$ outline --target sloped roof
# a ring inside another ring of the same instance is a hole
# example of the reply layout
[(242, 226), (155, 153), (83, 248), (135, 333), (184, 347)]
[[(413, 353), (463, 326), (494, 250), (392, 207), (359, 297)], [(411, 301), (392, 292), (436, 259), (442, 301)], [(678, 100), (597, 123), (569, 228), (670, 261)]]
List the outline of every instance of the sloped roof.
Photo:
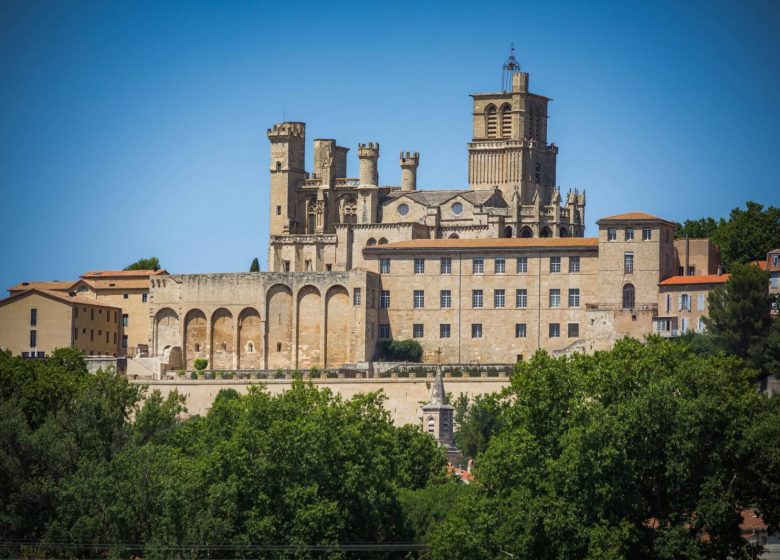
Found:
[(606, 221), (657, 221), (671, 223), (673, 223), (662, 218), (643, 212), (631, 211), (633, 212), (628, 212), (611, 216), (601, 218), (596, 222), (598, 223)]
[(81, 275), (82, 278), (122, 278), (146, 276), (151, 276), (163, 274), (167, 274), (166, 269), (161, 269), (157, 270), (116, 270), (94, 271), (87, 272)]
[(43, 290), (67, 291), (78, 281), (35, 281), (31, 282), (21, 282), (8, 289), (9, 292), (22, 291), (33, 289), (35, 288)]
[(10, 302), (32, 294), (38, 294), (69, 304), (78, 304), (115, 309), (120, 309), (119, 307), (103, 303), (96, 299), (80, 296), (71, 296), (60, 291), (48, 290), (37, 288), (31, 288), (16, 293), (4, 299), (0, 300), (0, 306)]
[(449, 239), (414, 239), (369, 247), (365, 250), (417, 249), (471, 249), (494, 248), (563, 248), (598, 247), (598, 239), (589, 237), (570, 237), (568, 238), (527, 238)]
[(476, 205), (480, 205), (486, 202), (495, 194), (495, 190), (470, 190), (426, 190), (404, 191), (394, 191), (388, 195), (388, 199), (396, 199), (404, 196), (409, 198), (414, 201), (426, 206), (439, 206), (456, 197), (460, 196), (472, 204)]
[(702, 275), (680, 276), (673, 276), (664, 280), (659, 282), (659, 286), (683, 285), (702, 284), (719, 284), (726, 283), (731, 275), (727, 274), (722, 274), (720, 275)]

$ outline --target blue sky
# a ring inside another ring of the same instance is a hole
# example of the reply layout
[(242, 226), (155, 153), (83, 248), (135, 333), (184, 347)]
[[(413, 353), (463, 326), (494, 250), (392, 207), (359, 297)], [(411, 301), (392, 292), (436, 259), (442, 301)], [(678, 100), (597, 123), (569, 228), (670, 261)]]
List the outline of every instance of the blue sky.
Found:
[(705, 216), (723, 216), (749, 199), (780, 207), (780, 2), (761, 2), (402, 2), (46, 2), (6, 0), (0, 4), (0, 219), (2, 223), (0, 289), (23, 280), (70, 279), (87, 270), (121, 268), (140, 257), (156, 255), (171, 272), (244, 271), (256, 255), (265, 269), (268, 232), (268, 145), (264, 131), (282, 119), (307, 121), (307, 138), (332, 137), (350, 148), (349, 175), (357, 175), (356, 144), (368, 141), (381, 142), (380, 182), (399, 184), (398, 151), (421, 151), (418, 188), (466, 188), (466, 143), (470, 137), (470, 93), (497, 90), (509, 43), (514, 41), (521, 66), (531, 74), (531, 90), (551, 97), (549, 138), (559, 146), (558, 181), (564, 192), (574, 186), (587, 189), (588, 236), (594, 234), (597, 217), (637, 209), (678, 221)]

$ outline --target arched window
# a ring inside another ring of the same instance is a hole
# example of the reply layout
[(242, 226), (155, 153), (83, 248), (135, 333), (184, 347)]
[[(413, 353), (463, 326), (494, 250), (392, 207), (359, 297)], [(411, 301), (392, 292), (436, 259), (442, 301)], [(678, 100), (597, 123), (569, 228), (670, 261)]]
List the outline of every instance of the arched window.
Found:
[(429, 416), (427, 422), (427, 429), (429, 433), (433, 434), (435, 430), (435, 421), (433, 416)]
[(276, 170), (277, 172), (281, 171), (282, 167), (282, 165), (280, 161), (277, 161), (276, 164)]
[(513, 237), (513, 231), (511, 226), (506, 226), (504, 229), (504, 236), (505, 238), (509, 238)]
[(635, 289), (633, 285), (629, 283), (623, 286), (622, 297), (622, 309), (633, 309), (635, 306)]
[(497, 108), (493, 105), (489, 105), (486, 111), (486, 134), (488, 138), (495, 138), (497, 135)]
[(227, 351), (227, 346), (225, 342), (224, 341), (221, 345), (222, 352)]
[(282, 343), (277, 343), (277, 352), (281, 352), (282, 350)]
[(505, 104), (502, 108), (501, 113), (501, 136), (505, 138), (510, 137), (511, 133), (512, 118), (511, 113), (511, 107), (509, 104)]
[(200, 352), (200, 346), (197, 342), (194, 346), (194, 351), (196, 352)]
[(349, 224), (353, 224), (357, 223), (357, 199), (353, 196), (346, 196), (341, 199), (342, 209), (342, 223)]
[(367, 246), (374, 246), (377, 244), (376, 240), (372, 237), (373, 238), (369, 238), (367, 242)]
[(545, 238), (553, 237), (552, 236), (552, 232), (549, 227), (544, 227), (541, 232), (541, 233), (540, 237)]
[(459, 235), (456, 233), (451, 233), (448, 238), (451, 239), (459, 239)]
[(246, 349), (247, 353), (253, 353), (254, 351), (254, 347), (253, 342), (249, 341), (247, 344)]
[(521, 238), (529, 238), (533, 237), (533, 233), (531, 229), (527, 226), (526, 226), (522, 228), (520, 235)]
[(385, 238), (383, 237), (379, 239), (378, 244), (380, 245), (384, 245), (388, 243), (388, 240)]
[(564, 238), (569, 237), (569, 234), (567, 229), (565, 228), (561, 228), (560, 231), (560, 237)]

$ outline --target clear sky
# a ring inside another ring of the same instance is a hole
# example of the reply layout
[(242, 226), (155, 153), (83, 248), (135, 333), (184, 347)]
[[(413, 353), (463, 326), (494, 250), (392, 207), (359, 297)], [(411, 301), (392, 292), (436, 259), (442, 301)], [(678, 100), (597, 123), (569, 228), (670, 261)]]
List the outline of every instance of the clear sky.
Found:
[(501, 66), (513, 41), (523, 70), (530, 72), (532, 91), (551, 97), (549, 139), (559, 145), (558, 180), (563, 192), (574, 186), (587, 189), (587, 235), (594, 235), (597, 217), (635, 209), (674, 220), (721, 215), (750, 199), (780, 207), (780, 1), (729, 2), (413, 2), (145, 2), (4, 0), (0, 5), (0, 157), (1, 289), (23, 280), (73, 279), (86, 270), (121, 268), (140, 257), (157, 255), (168, 270), (181, 273), (246, 271), (256, 255), (265, 271), (269, 216), (267, 127), (284, 119), (306, 121), (310, 169), (312, 138), (331, 137), (350, 148), (349, 175), (357, 176), (356, 144), (368, 141), (381, 142), (380, 183), (399, 184), (398, 152), (411, 149), (422, 153), (417, 188), (466, 188), (466, 144), (470, 137), (470, 93), (499, 90)]

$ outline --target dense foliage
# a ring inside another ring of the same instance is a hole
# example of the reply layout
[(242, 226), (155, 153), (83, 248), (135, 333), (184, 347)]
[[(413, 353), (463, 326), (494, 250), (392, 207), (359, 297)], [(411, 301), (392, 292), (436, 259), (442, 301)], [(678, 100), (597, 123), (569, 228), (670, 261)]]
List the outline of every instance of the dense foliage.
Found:
[(124, 270), (160, 270), (161, 266), (158, 257), (151, 257), (149, 258), (142, 258), (126, 267)]
[(540, 352), (529, 363), (519, 364), (500, 412), (501, 425), (478, 460), (476, 475), (479, 483), (460, 496), (447, 518), (423, 538), (431, 540), (433, 558), (529, 558), (539, 559), (616, 558), (754, 558), (756, 552), (740, 536), (741, 510), (753, 507), (775, 529), (780, 518), (780, 401), (758, 394), (738, 358), (722, 356), (699, 358), (686, 346), (652, 338), (645, 344), (629, 339), (619, 342), (613, 351), (554, 359)]
[(256, 256), (252, 261), (250, 267), (249, 272), (260, 272), (260, 269), (259, 260)]
[(385, 341), (380, 342), (378, 352), (380, 359), (393, 362), (411, 362), (418, 363), (421, 361), (423, 352), (422, 347), (419, 342), (413, 339)]
[(720, 247), (722, 260), (726, 270), (730, 271), (735, 264), (750, 262), (756, 260), (764, 260), (769, 251), (780, 247), (780, 208), (770, 206), (766, 208), (756, 202), (748, 201), (744, 210), (738, 207), (731, 210), (729, 218), (717, 221), (712, 218), (706, 218), (687, 220), (676, 228), (675, 238), (709, 238)]
[[(180, 420), (185, 404), (175, 391), (166, 398), (153, 391), (141, 405), (141, 391), (113, 373), (88, 374), (81, 356), (74, 350), (58, 350), (50, 361), (31, 361), (0, 354), (0, 534), (4, 542), (30, 542), (28, 554), (54, 557), (141, 556), (148, 558), (197, 557), (277, 557), (248, 549), (253, 544), (285, 545), (408, 542), (410, 533), (402, 514), (399, 491), (420, 489), (443, 474), (444, 458), (431, 437), (414, 427), (394, 428), (380, 394), (372, 393), (345, 400), (298, 380), (290, 390), (276, 397), (255, 386), (244, 397), (232, 390), (220, 392), (207, 416)], [(280, 558), (343, 557), (343, 552), (329, 552), (325, 557), (300, 549), (294, 554), (278, 552)], [(19, 549), (4, 549), (8, 555), (19, 556)], [(224, 547), (206, 552), (206, 545)], [(186, 543), (187, 551), (174, 548)]]

